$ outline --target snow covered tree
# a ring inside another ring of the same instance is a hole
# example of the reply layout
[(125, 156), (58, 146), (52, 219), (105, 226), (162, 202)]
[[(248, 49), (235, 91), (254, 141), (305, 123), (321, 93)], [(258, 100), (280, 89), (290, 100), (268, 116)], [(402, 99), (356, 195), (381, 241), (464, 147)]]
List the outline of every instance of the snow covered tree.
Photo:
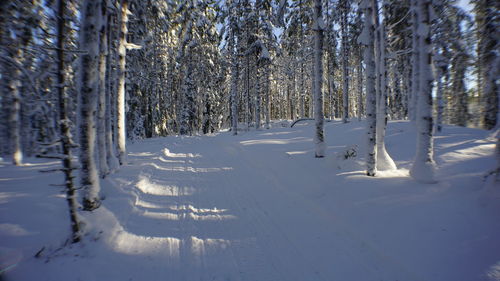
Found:
[(238, 43), (238, 33), (240, 32), (239, 28), (238, 19), (236, 12), (238, 1), (234, 0), (226, 4), (229, 6), (228, 11), (228, 36), (226, 40), (228, 40), (228, 55), (230, 56), (231, 72), (230, 101), (231, 123), (231, 130), (233, 135), (237, 135), (238, 117), (238, 88), (239, 72), (238, 51), (236, 47)]
[[(420, 84), (418, 88), (419, 89), (417, 117), (416, 121), (417, 125), (417, 143), (415, 160), (410, 170), (410, 174), (415, 180), (426, 183), (434, 183), (435, 164), (433, 158), (433, 129), (432, 106), (432, 90), (433, 76), (431, 68), (432, 56), (431, 45), (430, 28), (431, 0), (414, 0), (415, 4), (418, 21), (418, 26), (417, 30), (418, 34), (419, 70), (420, 75), (419, 80)], [(417, 21), (412, 24), (417, 24)]]
[(337, 49), (337, 42), (334, 17), (335, 19), (335, 10), (332, 6), (330, 1), (326, 1), (326, 24), (324, 33), (325, 35), (325, 42), (324, 46), (326, 58), (325, 62), (326, 66), (326, 71), (327, 89), (326, 91), (328, 100), (329, 101), (325, 102), (328, 106), (325, 107), (325, 115), (330, 117), (332, 119), (338, 116), (339, 112), (338, 108), (338, 97), (336, 84), (335, 77), (335, 73), (338, 68)]
[(310, 117), (309, 112), (311, 107), (308, 103), (310, 93), (307, 86), (307, 67), (311, 60), (311, 53), (310, 40), (312, 36), (310, 26), (313, 26), (312, 21), (313, 16), (311, 7), (313, 7), (311, 0), (300, 0), (291, 3), (289, 11), (287, 15), (288, 20), (287, 25), (283, 33), (286, 39), (287, 46), (285, 47), (289, 50), (289, 54), (293, 60), (294, 58), (293, 66), (290, 73), (297, 81), (292, 81), (295, 85), (297, 97), (296, 98), (298, 103), (297, 108), (299, 118)]
[(80, 58), (79, 81), (80, 125), (79, 123), (80, 154), (81, 168), (80, 172), (81, 184), (84, 190), (83, 205), (84, 209), (90, 211), (100, 207), (100, 197), (99, 199), (100, 185), (95, 157), (96, 147), (96, 125), (95, 119), (97, 106), (99, 79), (98, 73), (99, 53), (99, 35), (101, 0), (86, 0), (83, 4), (81, 14), (80, 48), (84, 51)]
[(349, 114), (349, 55), (348, 40), (349, 33), (348, 26), (348, 16), (350, 12), (350, 1), (344, 0), (339, 0), (340, 10), (340, 15), (341, 19), (340, 21), (342, 41), (341, 49), (342, 59), (342, 77), (343, 85), (342, 89), (343, 105), (343, 111), (342, 119), (344, 123), (348, 122)]
[(479, 90), (483, 108), (483, 116), (482, 121), (484, 128), (490, 130), (498, 126), (499, 104), (499, 88), (500, 56), (498, 51), (500, 47), (500, 15), (500, 2), (492, 0), (475, 0), (471, 2), (474, 4), (475, 20), (477, 32), (477, 74), (479, 78)]
[(387, 38), (386, 43), (387, 51), (388, 69), (389, 73), (387, 77), (389, 89), (389, 108), (388, 112), (392, 119), (404, 119), (408, 117), (408, 111), (409, 101), (411, 94), (411, 85), (412, 65), (411, 61), (412, 37), (412, 28), (411, 26), (412, 14), (409, 0), (384, 0), (384, 19)]
[(3, 62), (3, 69), (2, 78), (4, 85), (2, 101), (4, 101), (3, 106), (7, 112), (4, 116), (6, 118), (5, 123), (8, 131), (7, 136), (3, 139), (9, 144), (6, 150), (10, 153), (13, 165), (22, 165), (23, 151), (21, 135), (21, 125), (22, 85), (22, 75), (23, 65), (26, 58), (25, 48), (32, 38), (31, 29), (24, 21), (31, 14), (28, 7), (31, 3), (29, 1), (25, 3), (7, 2), (1, 4), (3, 13), (1, 17), (2, 27), (2, 39), (4, 47), (2, 56)]
[(276, 49), (277, 42), (276, 37), (274, 34), (274, 27), (272, 21), (272, 6), (270, 0), (260, 0), (256, 2), (256, 10), (259, 15), (259, 29), (258, 27), (259, 44), (258, 71), (261, 71), (259, 82), (258, 80), (259, 87), (260, 107), (262, 107), (263, 116), (265, 120), (266, 128), (269, 128), (270, 124), (270, 93), (271, 57), (271, 51)]

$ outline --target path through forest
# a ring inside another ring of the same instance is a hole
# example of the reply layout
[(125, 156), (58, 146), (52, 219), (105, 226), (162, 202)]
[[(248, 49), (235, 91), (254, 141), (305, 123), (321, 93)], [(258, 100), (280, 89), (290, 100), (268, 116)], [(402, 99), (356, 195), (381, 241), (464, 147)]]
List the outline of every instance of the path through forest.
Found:
[[(185, 138), (176, 142), (170, 147), (164, 147), (153, 140), (154, 148), (146, 142), (141, 145), (146, 151), (130, 153), (131, 166), (124, 167), (120, 175), (135, 175), (124, 181), (122, 177), (114, 177), (114, 183), (127, 182), (122, 188), (135, 194), (134, 203), (128, 210), (109, 208), (112, 213), (123, 218), (119, 219), (123, 230), (111, 238), (110, 242), (120, 251), (146, 254), (156, 262), (163, 256), (165, 265), (173, 280), (329, 280), (336, 276), (345, 280), (367, 280), (375, 276), (387, 280), (418, 280), (417, 276), (400, 264), (397, 260), (359, 236), (343, 222), (344, 218), (341, 212), (332, 213), (315, 202), (322, 194), (314, 194), (309, 198), (310, 190), (320, 190), (324, 187), (338, 188), (342, 181), (330, 182), (327, 171), (308, 171), (309, 167), (300, 162), (290, 165), (282, 162), (295, 162), (291, 155), (311, 157), (310, 152), (289, 150), (294, 143), (310, 143), (309, 139), (297, 136), (292, 132), (270, 133), (262, 132), (260, 138), (254, 139), (243, 137), (241, 142), (235, 142), (233, 138)], [(143, 167), (138, 175), (134, 171), (137, 166)], [(157, 254), (146, 253), (143, 249), (150, 249)], [(314, 159), (324, 163), (326, 159)], [(110, 202), (116, 196), (110, 196)]]
[[(44, 254), (45, 259), (27, 259), (6, 276), (16, 280), (168, 280), (177, 281), (208, 280), (235, 281), (394, 280), (495, 280), (487, 276), (500, 273), (500, 226), (498, 219), (500, 191), (485, 185), (482, 175), (495, 164), (493, 155), (494, 141), (486, 139), (486, 131), (463, 128), (445, 127), (446, 134), (436, 136), (436, 160), (439, 166), (438, 183), (431, 185), (417, 183), (407, 175), (414, 152), (415, 131), (408, 122), (389, 123), (386, 143), (400, 170), (381, 173), (375, 179), (364, 175), (364, 124), (357, 122), (348, 123), (332, 122), (326, 124), (328, 146), (326, 159), (313, 158), (312, 124), (300, 123), (293, 128), (277, 127), (270, 130), (253, 131), (235, 136), (225, 133), (212, 136), (162, 138), (142, 140), (129, 145), (128, 164), (103, 181), (103, 205), (92, 213), (84, 212), (89, 233), (84, 243), (51, 255)], [(13, 196), (1, 205), (10, 208), (39, 208), (37, 199)], [(18, 243), (27, 253), (40, 249), (40, 245), (25, 237), (8, 237), (9, 242), (8, 248)], [(31, 232), (29, 218), (19, 217), (11, 222), (6, 216), (3, 220)], [(64, 222), (65, 201), (58, 199), (50, 205), (52, 212), (57, 205), (62, 217), (57, 222)], [(53, 232), (63, 239), (67, 234), (60, 230)], [(43, 221), (43, 211), (39, 210), (38, 220)], [(21, 171), (16, 185), (22, 186)], [(346, 151), (355, 152), (345, 159)], [(65, 224), (60, 229), (70, 229)]]

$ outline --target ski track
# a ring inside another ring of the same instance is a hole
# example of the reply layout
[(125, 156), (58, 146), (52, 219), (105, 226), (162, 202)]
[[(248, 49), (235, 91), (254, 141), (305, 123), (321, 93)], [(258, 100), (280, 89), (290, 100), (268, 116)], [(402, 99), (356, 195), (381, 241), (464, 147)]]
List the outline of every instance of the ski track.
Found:
[[(418, 280), (413, 273), (398, 265), (394, 259), (386, 256), (350, 231), (340, 220), (298, 193), (288, 189), (275, 173), (278, 163), (266, 162), (265, 153), (279, 153), (251, 149), (231, 139), (217, 140), (209, 137), (204, 139), (188, 138), (170, 148), (180, 152), (190, 152), (194, 154), (165, 152), (164, 147), (157, 153), (158, 157), (134, 158), (132, 166), (143, 166), (135, 182), (127, 187), (136, 198), (128, 216), (123, 221), (124, 230), (146, 237), (173, 237), (179, 240), (178, 260), (167, 255), (163, 262), (165, 274), (175, 280), (297, 280), (331, 280), (336, 277), (345, 280), (367, 280), (375, 276), (385, 280)], [(263, 153), (262, 161), (255, 163), (255, 153)], [(197, 151), (199, 142), (204, 142), (203, 151)], [(162, 258), (161, 250), (153, 260)], [(389, 271), (385, 270), (390, 263)]]
[[(482, 131), (448, 127), (449, 134), (436, 137), (436, 159), (440, 168), (436, 177), (441, 181), (433, 186), (415, 183), (407, 174), (411, 162), (414, 130), (405, 123), (393, 122), (389, 128), (388, 146), (398, 158), (399, 170), (385, 172), (374, 178), (364, 176), (362, 158), (343, 160), (346, 149), (355, 146), (359, 155), (365, 155), (364, 146), (359, 143), (364, 131), (360, 124), (332, 122), (326, 126), (332, 136), (327, 148), (328, 156), (319, 160), (313, 157), (312, 125), (300, 124), (293, 128), (274, 128), (270, 130), (243, 132), (236, 136), (224, 132), (215, 136), (171, 137), (145, 140), (129, 145), (128, 164), (102, 181), (103, 205), (93, 212), (79, 212), (86, 223), (86, 239), (81, 243), (50, 254), (56, 246), (49, 247), (41, 259), (29, 258), (42, 246), (67, 239), (61, 222), (67, 222), (66, 213), (55, 207), (64, 199), (50, 189), (31, 198), (28, 189), (41, 179), (17, 168), (2, 182), (15, 184), (4, 185), (3, 204), (24, 217), (20, 221), (4, 216), (3, 233), (9, 242), (4, 249), (18, 247), (27, 256), (20, 265), (9, 273), (7, 280), (100, 280), (235, 281), (341, 281), (491, 280), (486, 275), (498, 272), (500, 227), (496, 215), (500, 209), (496, 186), (483, 187), (482, 179), (487, 167), (494, 167), (493, 144)], [(34, 224), (31, 215), (24, 214), (24, 206), (42, 204)], [(49, 234), (34, 241), (38, 219), (42, 225), (38, 228)], [(58, 232), (48, 232), (43, 228), (46, 223), (56, 223), (49, 228)], [(36, 171), (38, 163), (21, 168)], [(52, 182), (48, 174), (42, 181)]]

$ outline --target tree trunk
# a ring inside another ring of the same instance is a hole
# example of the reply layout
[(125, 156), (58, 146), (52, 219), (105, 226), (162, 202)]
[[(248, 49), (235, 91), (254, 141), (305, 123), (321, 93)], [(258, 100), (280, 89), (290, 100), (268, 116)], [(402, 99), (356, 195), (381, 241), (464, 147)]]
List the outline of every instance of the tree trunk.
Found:
[(100, 200), (99, 196), (100, 186), (96, 164), (95, 156), (96, 128), (95, 119), (97, 105), (98, 85), (98, 69), (99, 35), (98, 31), (100, 0), (87, 0), (83, 2), (82, 11), (82, 24), (80, 38), (80, 48), (86, 52), (80, 56), (80, 72), (79, 79), (80, 91), (79, 95), (80, 99), (80, 150), (81, 172), (81, 184), (84, 190), (83, 206), (85, 210), (92, 210), (98, 208), (100, 204)]
[(108, 25), (107, 40), (107, 47), (108, 47), (106, 59), (107, 72), (106, 95), (106, 108), (105, 119), (106, 141), (106, 146), (107, 164), (110, 171), (108, 172), (115, 172), (119, 167), (119, 162), (116, 156), (116, 148), (115, 144), (116, 136), (116, 108), (117, 110), (116, 101), (116, 92), (114, 91), (117, 79), (116, 78), (116, 72), (112, 67), (113, 58), (114, 58), (112, 51), (112, 43), (114, 40), (113, 31), (115, 30), (114, 19), (116, 19), (116, 15), (108, 14), (107, 25)]
[(323, 52), (322, 53), (323, 45), (323, 33), (324, 25), (322, 17), (322, 5), (321, 0), (314, 0), (314, 18), (313, 29), (315, 37), (314, 40), (314, 58), (313, 87), (315, 102), (315, 111), (314, 109), (316, 127), (314, 140), (315, 144), (315, 157), (320, 158), (325, 156), (324, 130), (323, 101), (322, 87), (323, 83), (323, 66), (322, 62)]
[(436, 128), (437, 132), (441, 132), (442, 130), (442, 126), (443, 106), (443, 93), (442, 76), (442, 71), (438, 70), (437, 71), (437, 78), (436, 76), (437, 84), (436, 98), (437, 104), (437, 108), (436, 113), (437, 117), (436, 124)]
[(262, 77), (264, 81), (263, 82), (264, 103), (264, 110), (266, 129), (270, 129), (270, 77), (270, 62), (266, 62), (264, 66), (263, 74)]
[(237, 52), (236, 45), (237, 45), (235, 41), (237, 35), (235, 29), (237, 28), (237, 24), (235, 16), (231, 15), (230, 21), (231, 27), (230, 47), (231, 57), (231, 86), (230, 90), (231, 92), (230, 96), (231, 120), (231, 130), (233, 135), (237, 135), (238, 115), (238, 86), (239, 72)]
[(18, 68), (21, 67), (22, 55), (23, 53), (22, 48), (18, 48), (12, 51), (12, 56), (13, 62), (17, 65), (12, 69), (11, 79), (9, 82), (8, 87), (11, 94), (11, 102), (9, 120), (10, 137), (11, 145), (12, 161), (14, 165), (21, 165), (22, 163), (23, 155), (21, 141), (21, 92), (20, 94), (21, 81), (20, 83), (21, 70)]
[(256, 130), (260, 130), (261, 128), (261, 99), (261, 91), (260, 82), (261, 74), (259, 69), (260, 64), (258, 61), (257, 64), (255, 71), (255, 86), (254, 84), (255, 90), (255, 126)]
[(411, 89), (410, 96), (408, 104), (408, 108), (409, 118), (412, 122), (416, 122), (417, 110), (417, 106), (419, 94), (419, 88), (420, 84), (419, 79), (420, 79), (419, 48), (419, 37), (418, 28), (419, 14), (416, 9), (418, 9), (416, 0), (411, 0), (413, 12), (412, 10), (412, 51), (411, 64), (412, 62), (411, 71)]
[(367, 159), (366, 157), (367, 169), (366, 174), (369, 176), (376, 176), (376, 161), (377, 157), (376, 136), (376, 109), (375, 82), (376, 76), (375, 72), (374, 49), (374, 37), (373, 14), (373, 8), (371, 5), (370, 0), (364, 0), (363, 7), (364, 5), (365, 15), (364, 33), (367, 37), (362, 39), (364, 40), (363, 44), (365, 45), (364, 56), (366, 67), (366, 96), (367, 142)]
[(71, 123), (68, 113), (68, 103), (69, 103), (66, 84), (66, 76), (65, 55), (64, 51), (65, 47), (66, 25), (65, 15), (66, 7), (66, 0), (58, 0), (57, 21), (57, 75), (56, 73), (59, 110), (60, 128), (62, 154), (64, 155), (62, 160), (66, 189), (66, 198), (69, 209), (70, 220), (72, 233), (72, 243), (80, 242), (81, 237), (80, 228), (80, 224), (77, 212), (78, 207), (75, 195), (74, 177), (73, 172), (75, 169), (72, 164), (72, 155), (71, 151), (73, 144), (70, 125)]
[(420, 83), (419, 88), (417, 119), (417, 143), (415, 160), (409, 174), (417, 181), (427, 183), (435, 183), (434, 175), (435, 165), (433, 159), (433, 142), (432, 129), (433, 125), (432, 112), (432, 85), (433, 79), (431, 67), (431, 49), (430, 26), (430, 16), (431, 0), (413, 0), (418, 2), (419, 34), (419, 63), (420, 75), (419, 79)]
[(377, 108), (376, 119), (376, 134), (377, 156), (377, 170), (393, 170), (397, 168), (394, 162), (387, 152), (385, 146), (385, 135), (387, 123), (387, 93), (388, 89), (387, 84), (386, 57), (385, 59), (385, 30), (383, 22), (381, 23), (379, 19), (378, 8), (378, 0), (372, 0), (372, 4), (374, 13), (373, 16), (376, 34), (375, 39), (375, 50), (376, 72), (377, 77), (376, 80), (376, 104)]
[(107, 0), (101, 0), (101, 18), (102, 24), (99, 33), (100, 37), (99, 62), (99, 90), (98, 94), (99, 98), (98, 100), (97, 129), (97, 135), (99, 166), (100, 177), (104, 178), (109, 173), (109, 169), (107, 161), (106, 136), (106, 110), (107, 112), (106, 101), (107, 92), (106, 83), (106, 60), (108, 55), (107, 36), (108, 29), (107, 22)]
[(117, 108), (116, 112), (117, 122), (117, 131), (118, 157), (121, 165), (125, 164), (126, 158), (126, 133), (125, 110), (125, 86), (126, 64), (126, 51), (127, 37), (128, 29), (127, 31), (128, 13), (128, 0), (121, 0), (120, 30), (118, 52), (118, 74), (117, 97)]
[(358, 71), (357, 75), (358, 81), (358, 100), (357, 109), (358, 117), (358, 121), (361, 121), (363, 113), (363, 69), (361, 56), (362, 56), (361, 52), (361, 48), (359, 48), (359, 60), (357, 69)]
[(343, 123), (347, 123), (349, 116), (349, 78), (349, 63), (348, 38), (348, 25), (347, 18), (349, 1), (345, 0), (342, 3), (341, 19), (342, 41), (342, 66), (343, 70), (342, 74), (343, 84), (342, 94), (343, 98), (343, 118), (342, 116)]

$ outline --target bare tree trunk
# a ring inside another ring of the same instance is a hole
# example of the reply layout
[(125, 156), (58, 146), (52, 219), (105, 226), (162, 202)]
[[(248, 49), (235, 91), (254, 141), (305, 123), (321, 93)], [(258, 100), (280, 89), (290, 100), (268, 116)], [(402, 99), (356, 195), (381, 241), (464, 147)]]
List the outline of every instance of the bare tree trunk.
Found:
[(376, 34), (375, 39), (375, 50), (376, 72), (377, 77), (376, 80), (376, 100), (377, 110), (376, 119), (377, 117), (376, 126), (377, 163), (377, 170), (393, 170), (397, 168), (394, 162), (387, 152), (385, 146), (385, 135), (388, 118), (387, 117), (387, 94), (388, 90), (387, 83), (387, 76), (385, 52), (385, 30), (383, 22), (381, 23), (379, 19), (378, 8), (378, 0), (372, 0), (372, 4), (374, 13), (373, 18), (374, 18), (375, 30)]
[(257, 64), (255, 71), (255, 86), (254, 84), (255, 90), (255, 126), (256, 130), (260, 130), (261, 128), (261, 100), (261, 91), (260, 82), (261, 74), (259, 70), (260, 63), (258, 61)]
[(106, 59), (107, 72), (106, 97), (105, 129), (106, 131), (106, 145), (107, 165), (111, 172), (116, 171), (119, 167), (119, 162), (116, 156), (116, 148), (115, 144), (116, 136), (116, 109), (117, 109), (115, 96), (116, 96), (114, 89), (116, 85), (116, 71), (113, 70), (112, 65), (112, 58), (114, 57), (112, 51), (112, 43), (115, 36), (113, 36), (114, 27), (114, 23), (113, 19), (116, 19), (116, 14), (112, 15), (108, 12), (107, 26), (108, 24), (107, 41), (107, 47), (108, 47)]
[(409, 118), (412, 122), (416, 122), (417, 109), (417, 105), (419, 94), (419, 89), (420, 83), (419, 81), (420, 77), (419, 50), (418, 45), (419, 40), (418, 27), (417, 23), (419, 21), (417, 9), (418, 9), (416, 1), (411, 1), (413, 7), (412, 16), (412, 56), (411, 60), (412, 64), (411, 71), (411, 87), (410, 98), (408, 104), (408, 108)]
[(343, 70), (342, 74), (343, 84), (343, 116), (343, 123), (347, 123), (349, 116), (349, 78), (349, 63), (348, 38), (348, 25), (347, 18), (349, 1), (345, 0), (342, 3), (341, 19), (342, 41), (342, 66)]
[(11, 103), (9, 119), (9, 123), (10, 135), (11, 143), (12, 161), (14, 165), (21, 165), (22, 163), (23, 155), (21, 141), (21, 130), (20, 126), (21, 118), (21, 95), (20, 90), (21, 84), (20, 80), (21, 72), (19, 68), (21, 65), (22, 56), (23, 52), (21, 48), (19, 48), (11, 51), (13, 52), (12, 56), (13, 62), (17, 65), (12, 69), (11, 79), (9, 82), (8, 87), (11, 94)]
[(436, 129), (437, 133), (442, 131), (443, 107), (444, 109), (443, 98), (443, 84), (442, 82), (443, 72), (439, 65), (436, 66), (437, 69), (436, 72), (437, 76), (436, 79), (437, 83), (436, 100), (437, 104), (436, 113)]
[(126, 51), (127, 37), (128, 29), (127, 31), (128, 13), (128, 0), (121, 0), (120, 30), (118, 52), (118, 70), (117, 105), (117, 109), (116, 113), (117, 117), (117, 133), (118, 155), (119, 161), (122, 166), (126, 161), (126, 133), (125, 110), (125, 85), (126, 63)]
[(362, 57), (361, 48), (359, 48), (359, 60), (357, 69), (358, 71), (357, 75), (358, 81), (358, 100), (357, 109), (358, 117), (358, 121), (361, 121), (363, 113), (363, 69), (361, 55)]
[(266, 129), (270, 129), (270, 97), (271, 99), (270, 90), (270, 62), (266, 62), (265, 66), (264, 67), (263, 79), (264, 79), (263, 83), (264, 91), (263, 89), (265, 100), (265, 104), (264, 108), (265, 112), (265, 117)]
[[(229, 40), (229, 44), (231, 55), (231, 81), (230, 96), (231, 122), (231, 130), (233, 135), (237, 135), (238, 115), (238, 89), (239, 69), (239, 65), (237, 53), (238, 52), (236, 40), (237, 36), (236, 32), (237, 26), (237, 19), (235, 14), (231, 14), (229, 19), (230, 23), (231, 32)], [(229, 12), (234, 13), (234, 10)]]
[(419, 44), (420, 79), (417, 118), (417, 140), (416, 155), (414, 163), (410, 170), (410, 174), (415, 180), (426, 183), (434, 183), (435, 164), (433, 160), (433, 140), (432, 129), (433, 125), (432, 112), (432, 95), (431, 97), (433, 79), (431, 67), (431, 48), (430, 25), (430, 18), (431, 0), (413, 0), (418, 1), (419, 35), (418, 46)]
[(237, 94), (238, 84), (238, 80), (239, 72), (237, 59), (236, 54), (232, 54), (231, 73), (231, 125), (232, 134), (237, 135), (238, 113), (238, 98)]
[(365, 17), (364, 32), (367, 36), (363, 38), (364, 42), (361, 42), (365, 45), (364, 58), (366, 66), (366, 98), (367, 132), (367, 160), (366, 158), (367, 169), (366, 174), (369, 176), (376, 176), (376, 170), (377, 151), (376, 142), (376, 110), (375, 81), (376, 77), (374, 55), (374, 43), (373, 8), (371, 5), (370, 0), (364, 0), (363, 4)]
[(300, 109), (300, 118), (304, 118), (305, 116), (305, 95), (304, 76), (304, 64), (302, 60), (301, 64), (301, 68), (300, 87), (299, 93), (300, 99), (299, 103)]
[(85, 210), (92, 210), (98, 208), (100, 204), (100, 200), (99, 196), (100, 186), (96, 164), (95, 156), (96, 128), (95, 119), (97, 105), (98, 87), (98, 69), (99, 35), (98, 31), (100, 0), (87, 0), (83, 2), (82, 11), (82, 23), (80, 39), (80, 48), (86, 52), (80, 56), (80, 72), (79, 79), (80, 91), (79, 95), (80, 99), (80, 150), (81, 172), (81, 183), (84, 190), (83, 206)]
[(100, 175), (103, 179), (109, 173), (109, 169), (107, 161), (106, 136), (106, 122), (105, 118), (107, 109), (106, 104), (106, 97), (107, 93), (106, 82), (106, 62), (108, 49), (107, 42), (107, 34), (108, 30), (107, 21), (107, 0), (101, 0), (101, 16), (102, 24), (99, 31), (100, 37), (99, 62), (99, 88), (98, 97), (97, 131), (97, 135), (99, 166)]
[(57, 87), (59, 107), (59, 116), (62, 154), (64, 155), (62, 160), (66, 189), (66, 198), (69, 209), (73, 243), (79, 242), (81, 238), (80, 227), (80, 222), (77, 213), (77, 202), (75, 196), (75, 189), (73, 172), (75, 169), (72, 164), (72, 155), (71, 150), (74, 145), (73, 143), (70, 126), (71, 122), (68, 113), (68, 99), (66, 83), (66, 76), (65, 55), (64, 51), (65, 47), (66, 23), (65, 21), (66, 1), (64, 0), (58, 0), (57, 19)]
[(313, 87), (315, 102), (315, 108), (314, 112), (315, 116), (316, 128), (314, 140), (315, 144), (315, 157), (319, 158), (324, 157), (325, 153), (324, 132), (323, 99), (322, 87), (323, 83), (323, 66), (322, 62), (323, 52), (322, 53), (323, 45), (323, 37), (324, 23), (322, 17), (322, 5), (321, 0), (314, 0), (314, 16), (313, 29), (315, 37), (314, 40), (314, 62), (313, 83)]

